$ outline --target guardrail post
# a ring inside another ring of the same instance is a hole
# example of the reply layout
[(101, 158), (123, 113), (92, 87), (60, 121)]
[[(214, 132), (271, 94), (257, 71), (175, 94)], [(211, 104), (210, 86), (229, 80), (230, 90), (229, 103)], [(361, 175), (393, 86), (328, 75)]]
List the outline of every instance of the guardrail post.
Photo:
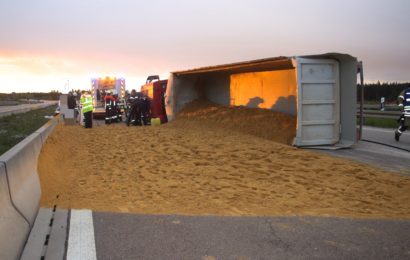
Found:
[(359, 140), (363, 139), (362, 138), (363, 119), (363, 114), (364, 96), (364, 85), (363, 80), (364, 82), (363, 71), (363, 65), (362, 61), (359, 61), (358, 66), (358, 71), (360, 74), (360, 93), (361, 91), (360, 98), (360, 117), (359, 136)]

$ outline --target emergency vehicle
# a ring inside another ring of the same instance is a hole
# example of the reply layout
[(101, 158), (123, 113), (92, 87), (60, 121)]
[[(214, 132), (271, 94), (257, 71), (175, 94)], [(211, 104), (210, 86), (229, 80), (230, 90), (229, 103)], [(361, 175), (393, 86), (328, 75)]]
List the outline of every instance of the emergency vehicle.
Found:
[(107, 76), (105, 77), (93, 78), (91, 81), (91, 94), (93, 101), (94, 109), (95, 109), (93, 114), (95, 118), (100, 117), (98, 118), (104, 117), (105, 113), (104, 100), (105, 92), (109, 91), (113, 94), (117, 94), (120, 101), (125, 99), (125, 79), (123, 78), (111, 77)]
[(151, 118), (159, 118), (162, 124), (168, 122), (165, 107), (165, 94), (168, 80), (160, 80), (159, 75), (153, 75), (148, 77), (145, 84), (141, 88), (141, 92), (145, 95), (150, 99)]

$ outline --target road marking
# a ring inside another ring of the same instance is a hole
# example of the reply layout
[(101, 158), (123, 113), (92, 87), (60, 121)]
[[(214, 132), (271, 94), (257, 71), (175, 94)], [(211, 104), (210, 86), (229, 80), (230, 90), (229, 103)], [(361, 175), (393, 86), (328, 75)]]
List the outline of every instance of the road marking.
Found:
[(68, 243), (67, 256), (66, 260), (97, 260), (96, 254), (94, 232), (92, 213), (92, 210), (71, 210), (70, 226)]

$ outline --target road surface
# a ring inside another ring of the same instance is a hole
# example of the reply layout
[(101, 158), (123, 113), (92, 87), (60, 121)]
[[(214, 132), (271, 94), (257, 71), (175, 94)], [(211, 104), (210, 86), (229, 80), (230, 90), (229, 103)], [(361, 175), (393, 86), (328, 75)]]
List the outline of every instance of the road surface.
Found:
[[(45, 259), (62, 259), (66, 254), (67, 260), (80, 259), (200, 259), (208, 260), (225, 259), (371, 259), (410, 259), (410, 221), (398, 220), (372, 220), (326, 217), (251, 217), (199, 216), (163, 215), (147, 215), (95, 212), (88, 210), (72, 210), (69, 215), (54, 217), (54, 223), (51, 229), (50, 240), (42, 249)], [(41, 242), (45, 241), (47, 235), (43, 233)], [(47, 227), (50, 221), (43, 221)]]
[(8, 116), (9, 115), (23, 113), (36, 109), (38, 109), (50, 106), (58, 103), (58, 101), (43, 101), (43, 103), (29, 104), (25, 104), (13, 106), (0, 106), (0, 117)]
[(332, 150), (316, 150), (317, 152), (329, 154), (335, 156), (341, 157), (378, 167), (391, 172), (396, 172), (401, 174), (410, 175), (410, 132), (404, 132), (398, 143), (394, 139), (394, 133), (395, 129), (387, 129), (371, 127), (363, 127), (363, 140), (360, 141), (352, 147), (348, 149)]
[[(226, 259), (375, 259), (410, 259), (410, 220), (353, 219), (332, 217), (309, 217), (305, 216), (283, 217), (240, 217), (161, 215), (146, 215), (104, 212), (93, 212), (89, 210), (62, 210), (53, 217), (55, 225), (50, 229), (48, 220), (42, 221), (46, 226), (35, 230), (43, 230), (43, 235), (36, 237), (42, 247), (38, 252), (48, 259), (78, 259), (85, 256), (89, 259), (201, 259), (207, 260)], [(410, 175), (409, 165), (410, 153), (404, 150), (410, 148), (410, 133), (405, 133), (398, 144), (394, 139), (393, 130), (365, 127), (362, 138), (376, 142), (361, 141), (352, 148), (333, 151), (320, 151), (400, 173)], [(44, 245), (47, 235), (44, 230), (50, 230), (48, 245)], [(378, 144), (384, 143), (390, 146)], [(32, 231), (32, 235), (38, 234)]]
[(394, 136), (395, 129), (377, 128), (375, 127), (364, 127), (363, 130), (363, 134), (362, 139), (381, 143), (385, 144), (406, 150), (410, 153), (410, 129), (402, 134), (399, 141), (395, 141)]

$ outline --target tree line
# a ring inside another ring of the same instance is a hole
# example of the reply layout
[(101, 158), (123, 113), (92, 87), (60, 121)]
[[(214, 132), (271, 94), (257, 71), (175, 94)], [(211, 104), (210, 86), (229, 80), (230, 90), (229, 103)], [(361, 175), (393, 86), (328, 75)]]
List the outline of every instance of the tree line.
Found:
[[(368, 83), (364, 84), (364, 100), (374, 102), (380, 102), (380, 98), (384, 96), (386, 103), (392, 103), (396, 102), (398, 96), (401, 91), (408, 87), (410, 83), (386, 82), (381, 83), (379, 80), (377, 83)], [(32, 99), (55, 100), (59, 100), (61, 93), (55, 90), (48, 92), (36, 92), (15, 93), (15, 92), (8, 94), (4, 93), (0, 93), (0, 100), (21, 100), (25, 99), (28, 100)], [(357, 97), (360, 101), (360, 96), (361, 90), (359, 84), (357, 87)]]
[[(380, 102), (381, 97), (384, 97), (386, 103), (396, 103), (399, 93), (403, 90), (408, 87), (410, 83), (385, 82), (381, 83), (379, 80), (377, 83), (368, 83), (364, 84), (364, 101), (371, 101)], [(357, 90), (357, 97), (360, 101), (360, 96), (361, 90), (360, 85), (358, 85)]]

